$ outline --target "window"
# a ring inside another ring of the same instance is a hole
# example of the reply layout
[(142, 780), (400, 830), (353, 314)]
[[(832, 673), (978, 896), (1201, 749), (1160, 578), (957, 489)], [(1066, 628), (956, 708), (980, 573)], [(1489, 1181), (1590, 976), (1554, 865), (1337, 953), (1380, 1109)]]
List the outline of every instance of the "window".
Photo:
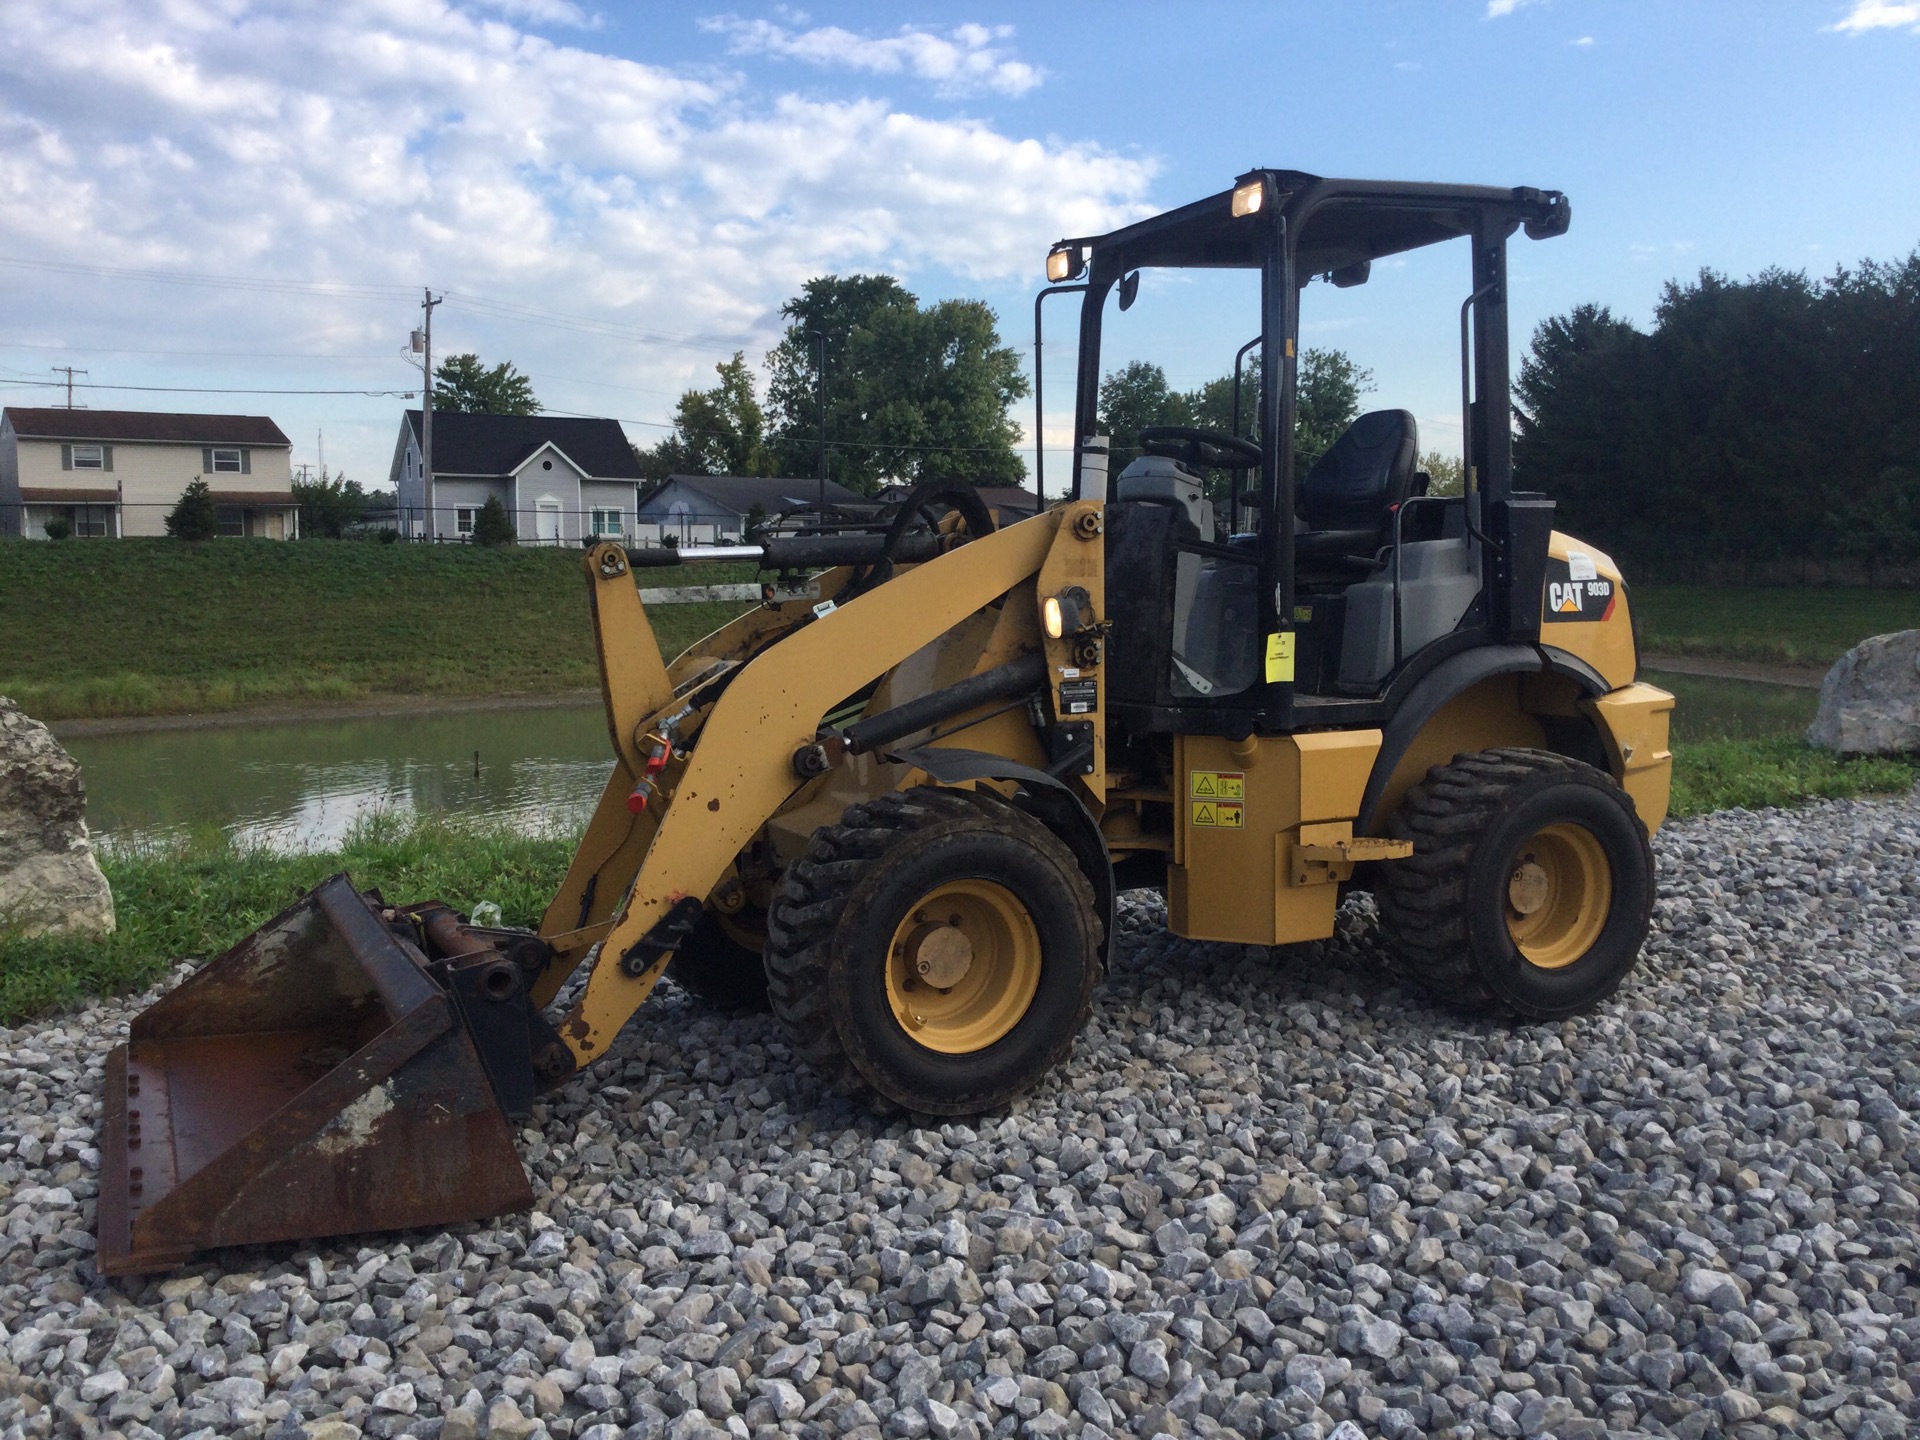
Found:
[(76, 470), (101, 470), (105, 468), (104, 448), (98, 444), (86, 445), (76, 444), (71, 447), (71, 467)]
[(244, 508), (234, 506), (220, 506), (216, 508), (218, 535), (222, 537), (244, 537), (246, 533)]
[(618, 537), (623, 533), (622, 514), (619, 508), (601, 508), (595, 507), (590, 510), (590, 521), (591, 533), (597, 536), (607, 536)]
[(217, 473), (241, 473), (243, 469), (242, 452), (237, 448), (213, 448), (211, 452), (211, 470)]
[(455, 511), (455, 523), (456, 533), (463, 537), (470, 537), (474, 530), (477, 511), (475, 507), (457, 507)]

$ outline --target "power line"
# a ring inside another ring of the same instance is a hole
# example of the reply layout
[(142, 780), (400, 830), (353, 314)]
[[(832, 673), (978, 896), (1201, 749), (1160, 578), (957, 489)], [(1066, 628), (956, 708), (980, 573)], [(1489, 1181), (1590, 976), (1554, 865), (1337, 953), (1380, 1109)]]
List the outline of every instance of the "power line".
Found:
[(272, 395), (348, 395), (381, 398), (414, 398), (416, 391), (361, 389), (284, 389), (217, 387), (187, 387), (73, 382), (70, 388), (66, 381), (22, 380), (0, 380), (0, 388), (35, 387), (39, 388), (111, 390), (162, 393)]

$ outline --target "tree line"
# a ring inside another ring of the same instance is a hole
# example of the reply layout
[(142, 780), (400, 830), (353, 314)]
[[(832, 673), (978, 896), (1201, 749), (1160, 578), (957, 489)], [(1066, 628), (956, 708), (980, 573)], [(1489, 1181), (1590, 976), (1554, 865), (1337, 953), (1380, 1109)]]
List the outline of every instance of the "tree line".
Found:
[(1887, 577), (1920, 563), (1920, 249), (1901, 261), (1841, 267), (1822, 280), (1775, 267), (1742, 282), (1705, 269), (1691, 283), (1668, 282), (1647, 331), (1592, 303), (1539, 324), (1514, 386), (1516, 484), (1555, 496), (1561, 528), (1590, 539), (1635, 571), (1662, 579)]

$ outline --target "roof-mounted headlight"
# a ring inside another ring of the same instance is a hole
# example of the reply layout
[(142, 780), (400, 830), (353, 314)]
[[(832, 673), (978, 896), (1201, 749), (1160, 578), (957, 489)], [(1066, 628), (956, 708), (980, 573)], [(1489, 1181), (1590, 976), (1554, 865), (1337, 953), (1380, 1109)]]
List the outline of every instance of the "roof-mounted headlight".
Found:
[(1232, 193), (1231, 206), (1232, 215), (1236, 218), (1244, 217), (1259, 212), (1263, 206), (1265, 195), (1264, 179), (1256, 178), (1239, 184)]
[(1049, 283), (1060, 283), (1076, 276), (1084, 267), (1081, 248), (1077, 246), (1064, 246), (1053, 249), (1047, 257), (1046, 272)]

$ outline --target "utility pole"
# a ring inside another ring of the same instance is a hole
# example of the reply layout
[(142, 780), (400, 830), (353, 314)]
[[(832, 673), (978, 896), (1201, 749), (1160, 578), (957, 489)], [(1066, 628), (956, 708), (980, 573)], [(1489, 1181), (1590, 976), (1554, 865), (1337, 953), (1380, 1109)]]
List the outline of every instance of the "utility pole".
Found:
[(76, 369), (70, 366), (57, 366), (50, 369), (56, 375), (65, 374), (66, 402), (65, 408), (71, 409), (76, 408), (73, 395), (75, 374), (86, 375), (90, 373), (87, 369)]
[(434, 526), (432, 423), (433, 373), (431, 359), (431, 323), (433, 310), (445, 297), (433, 297), (430, 287), (423, 287), (422, 307), (425, 314), (423, 330), (416, 333), (423, 358), (422, 427), (423, 506), (426, 513), (425, 538), (429, 544), (434, 541)]
[(816, 335), (814, 342), (816, 375), (817, 425), (817, 450), (818, 504), (820, 513), (823, 517), (826, 509), (826, 481), (827, 477), (825, 373), (826, 347), (824, 335)]

